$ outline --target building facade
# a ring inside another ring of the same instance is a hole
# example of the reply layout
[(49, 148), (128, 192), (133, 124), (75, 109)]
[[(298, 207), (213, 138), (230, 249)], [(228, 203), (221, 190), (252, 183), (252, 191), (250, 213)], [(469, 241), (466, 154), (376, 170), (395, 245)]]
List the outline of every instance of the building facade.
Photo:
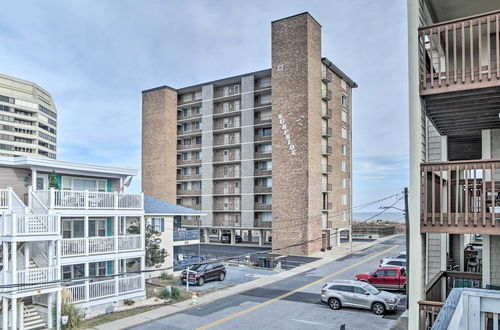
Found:
[[(424, 329), (436, 324), (436, 329), (475, 329), (498, 328), (498, 294), (489, 289), (500, 289), (500, 259), (498, 254), (500, 243), (500, 194), (500, 128), (498, 99), (500, 95), (500, 37), (500, 3), (493, 1), (477, 1), (473, 3), (433, 0), (408, 0), (410, 150), (410, 202), (409, 293), (409, 329)], [(477, 289), (456, 290), (462, 287)]]
[(57, 320), (61, 320), (61, 304), (65, 302), (76, 304), (84, 316), (102, 312), (106, 307), (115, 306), (125, 299), (145, 298), (144, 266), (145, 259), (144, 246), (144, 208), (143, 195), (124, 193), (124, 181), (127, 177), (136, 175), (138, 171), (125, 169), (64, 162), (36, 157), (17, 157), (0, 157), (0, 220), (1, 264), (0, 279), (3, 286), (13, 286), (0, 289), (2, 301), (2, 329), (53, 327), (59, 328), (60, 322), (53, 324), (51, 308), (57, 305)]
[[(339, 230), (349, 230), (351, 222), (351, 129), (352, 91), (357, 85), (328, 59), (321, 57), (321, 27), (308, 12), (272, 22), (272, 69), (249, 73), (178, 89), (165, 86), (143, 91), (143, 185), (145, 194), (201, 211), (206, 214), (201, 221), (205, 241), (213, 233), (231, 232), (233, 240), (237, 233), (246, 241), (258, 240), (262, 244), (272, 241), (273, 248), (280, 249), (291, 246), (282, 253), (310, 254), (337, 244)], [(184, 217), (182, 224), (187, 227), (197, 227), (198, 219)]]
[(0, 156), (24, 156), (22, 155), (45, 157), (52, 159), (56, 159), (57, 149), (57, 110), (51, 95), (45, 90), (35, 83), (1, 74), (0, 73)]

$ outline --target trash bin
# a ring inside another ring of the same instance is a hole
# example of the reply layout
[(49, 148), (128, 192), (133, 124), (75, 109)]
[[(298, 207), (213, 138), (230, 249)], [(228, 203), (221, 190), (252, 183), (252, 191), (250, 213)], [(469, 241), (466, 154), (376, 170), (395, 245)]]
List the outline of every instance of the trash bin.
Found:
[(265, 268), (266, 266), (266, 258), (264, 257), (259, 257), (258, 259), (259, 263), (259, 267)]

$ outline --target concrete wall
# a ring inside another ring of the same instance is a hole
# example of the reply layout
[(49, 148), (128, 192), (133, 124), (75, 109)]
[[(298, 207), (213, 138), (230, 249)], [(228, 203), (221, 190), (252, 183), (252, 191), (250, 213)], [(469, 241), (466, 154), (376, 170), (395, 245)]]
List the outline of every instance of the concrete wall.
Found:
[(496, 286), (500, 286), (500, 236), (496, 235), (491, 235), (490, 238), (490, 284)]
[(176, 123), (177, 119), (177, 91), (166, 87), (144, 92), (142, 98), (142, 191), (151, 196), (172, 203), (176, 204), (176, 152), (177, 145), (176, 141), (177, 127)]
[[(321, 114), (321, 27), (308, 13), (276, 21), (272, 23), (272, 42), (273, 134), (272, 138), (273, 150), (273, 185), (272, 189), (273, 197), (273, 248), (281, 248), (292, 245), (298, 246), (281, 251), (283, 253), (308, 255), (321, 249), (321, 217), (322, 212), (321, 179)], [(289, 145), (294, 145), (296, 151), (294, 155)], [(286, 141), (289, 136), (290, 142)]]
[(254, 223), (254, 213), (252, 212), (254, 208), (254, 179), (252, 178), (254, 175), (254, 136), (255, 134), (253, 125), (254, 123), (254, 111), (250, 110), (254, 108), (254, 75), (246, 76), (241, 79), (241, 90), (242, 94), (241, 99), (241, 143), (242, 141), (241, 150), (241, 198), (241, 227), (253, 227)]
[(213, 190), (213, 180), (212, 182), (213, 174), (213, 148), (212, 150), (213, 142), (213, 104), (214, 90), (213, 85), (207, 85), (202, 87), (202, 115), (203, 113), (202, 121), (202, 159), (201, 172), (203, 180), (202, 183), (202, 211), (207, 215), (201, 218), (202, 225), (213, 225), (213, 199), (211, 195)]

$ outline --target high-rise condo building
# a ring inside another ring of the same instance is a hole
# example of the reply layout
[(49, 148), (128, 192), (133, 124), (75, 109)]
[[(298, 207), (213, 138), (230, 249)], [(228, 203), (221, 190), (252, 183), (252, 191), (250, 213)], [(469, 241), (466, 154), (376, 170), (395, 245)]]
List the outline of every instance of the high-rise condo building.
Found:
[(176, 89), (167, 85), (143, 91), (142, 96), (143, 125), (142, 176), (143, 192), (154, 197), (202, 211), (206, 215), (200, 219), (187, 217), (182, 218), (182, 226), (203, 229), (203, 238), (208, 242), (211, 236), (229, 233), (233, 244), (241, 237), (243, 241), (257, 241), (261, 244), (271, 243), (276, 252), (308, 255), (339, 243), (341, 231), (351, 231), (351, 134), (352, 90), (358, 85), (329, 60), (321, 56), (321, 26), (310, 14), (304, 13), (272, 22), (272, 68)]
[(0, 73), (0, 156), (32, 156), (47, 157), (52, 159), (56, 159), (57, 138), (56, 134), (57, 124), (57, 110), (51, 95), (45, 90), (35, 83), (1, 74)]

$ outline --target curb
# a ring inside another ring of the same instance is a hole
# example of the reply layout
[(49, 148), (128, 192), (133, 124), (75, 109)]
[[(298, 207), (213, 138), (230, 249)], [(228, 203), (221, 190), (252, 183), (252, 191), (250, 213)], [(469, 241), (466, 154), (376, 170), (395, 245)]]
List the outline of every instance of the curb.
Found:
[[(142, 313), (96, 326), (94, 328), (99, 330), (120, 329), (126, 329), (167, 317), (171, 315), (214, 302), (232, 295), (235, 295), (248, 290), (270, 284), (329, 263), (350, 254), (355, 253), (372, 246), (393, 238), (400, 235), (392, 235), (370, 242), (362, 243), (350, 250), (332, 250), (328, 254), (332, 255), (333, 258), (323, 253), (323, 257), (319, 260), (314, 261), (283, 272), (271, 275), (249, 282), (226, 288), (213, 292), (209, 293), (205, 296), (200, 296), (196, 305), (191, 305), (191, 300), (187, 300), (174, 304), (157, 308), (147, 312)], [(333, 254), (339, 254), (334, 257)]]

